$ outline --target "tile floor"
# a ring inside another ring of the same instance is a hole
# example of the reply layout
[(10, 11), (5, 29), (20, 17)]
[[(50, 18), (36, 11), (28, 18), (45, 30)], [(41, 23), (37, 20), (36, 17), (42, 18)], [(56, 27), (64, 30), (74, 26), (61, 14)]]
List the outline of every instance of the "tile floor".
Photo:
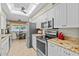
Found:
[(27, 48), (26, 45), (26, 40), (24, 39), (20, 39), (22, 40), (16, 39), (18, 40), (14, 40), (11, 47), (9, 52), (8, 55), (9, 56), (36, 56), (36, 53), (34, 49), (32, 48)]

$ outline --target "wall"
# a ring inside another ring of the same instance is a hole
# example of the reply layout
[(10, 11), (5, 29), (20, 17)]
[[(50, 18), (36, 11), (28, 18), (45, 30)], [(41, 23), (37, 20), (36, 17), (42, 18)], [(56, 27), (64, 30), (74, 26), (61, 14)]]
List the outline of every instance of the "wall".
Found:
[(7, 17), (8, 20), (17, 20), (18, 21), (19, 20), (24, 21), (28, 21), (28, 17), (21, 15), (10, 13), (12, 14), (8, 14)]
[(79, 28), (67, 28), (63, 29), (59, 29), (59, 31), (63, 32), (66, 36), (77, 37), (79, 37)]
[[(2, 3), (2, 5), (1, 3), (2, 9), (5, 13), (8, 21), (9, 20), (17, 20), (21, 19), (23, 21), (28, 21), (28, 17), (25, 17), (27, 16), (17, 14), (11, 13), (6, 3)], [(5, 11), (5, 9), (6, 9), (6, 10)]]
[(46, 17), (44, 15), (46, 12), (54, 7), (50, 2), (49, 4), (48, 4), (43, 8), (34, 16), (30, 19), (30, 21), (37, 24), (37, 26), (35, 27), (40, 28), (41, 26), (41, 22), (47, 21), (46, 20), (42, 18)]

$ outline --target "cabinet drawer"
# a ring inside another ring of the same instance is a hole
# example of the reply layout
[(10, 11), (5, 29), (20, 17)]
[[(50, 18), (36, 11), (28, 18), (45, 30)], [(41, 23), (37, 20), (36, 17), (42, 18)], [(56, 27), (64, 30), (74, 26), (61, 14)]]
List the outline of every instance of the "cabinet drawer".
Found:
[(78, 54), (73, 52), (74, 51), (71, 51), (67, 49), (62, 48), (64, 49), (61, 51), (63, 51), (63, 55), (66, 56), (78, 56)]
[(74, 52), (70, 51), (70, 55), (73, 56), (79, 56), (79, 54), (78, 54)]

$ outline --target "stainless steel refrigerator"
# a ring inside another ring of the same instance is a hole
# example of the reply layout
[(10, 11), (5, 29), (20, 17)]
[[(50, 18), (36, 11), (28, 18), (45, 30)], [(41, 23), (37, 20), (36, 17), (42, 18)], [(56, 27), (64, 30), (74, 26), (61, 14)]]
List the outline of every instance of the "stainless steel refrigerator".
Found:
[(32, 46), (32, 34), (35, 34), (36, 32), (36, 24), (34, 23), (30, 23), (27, 25), (27, 29), (26, 38), (26, 44), (27, 48), (31, 48)]

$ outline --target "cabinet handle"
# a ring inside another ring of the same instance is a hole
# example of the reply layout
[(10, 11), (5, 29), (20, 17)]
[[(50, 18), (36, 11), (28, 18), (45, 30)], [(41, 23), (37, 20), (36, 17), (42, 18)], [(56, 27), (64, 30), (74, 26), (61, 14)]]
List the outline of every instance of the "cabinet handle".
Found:
[(65, 51), (64, 52), (65, 54)]
[(67, 25), (62, 25), (64, 27)]

